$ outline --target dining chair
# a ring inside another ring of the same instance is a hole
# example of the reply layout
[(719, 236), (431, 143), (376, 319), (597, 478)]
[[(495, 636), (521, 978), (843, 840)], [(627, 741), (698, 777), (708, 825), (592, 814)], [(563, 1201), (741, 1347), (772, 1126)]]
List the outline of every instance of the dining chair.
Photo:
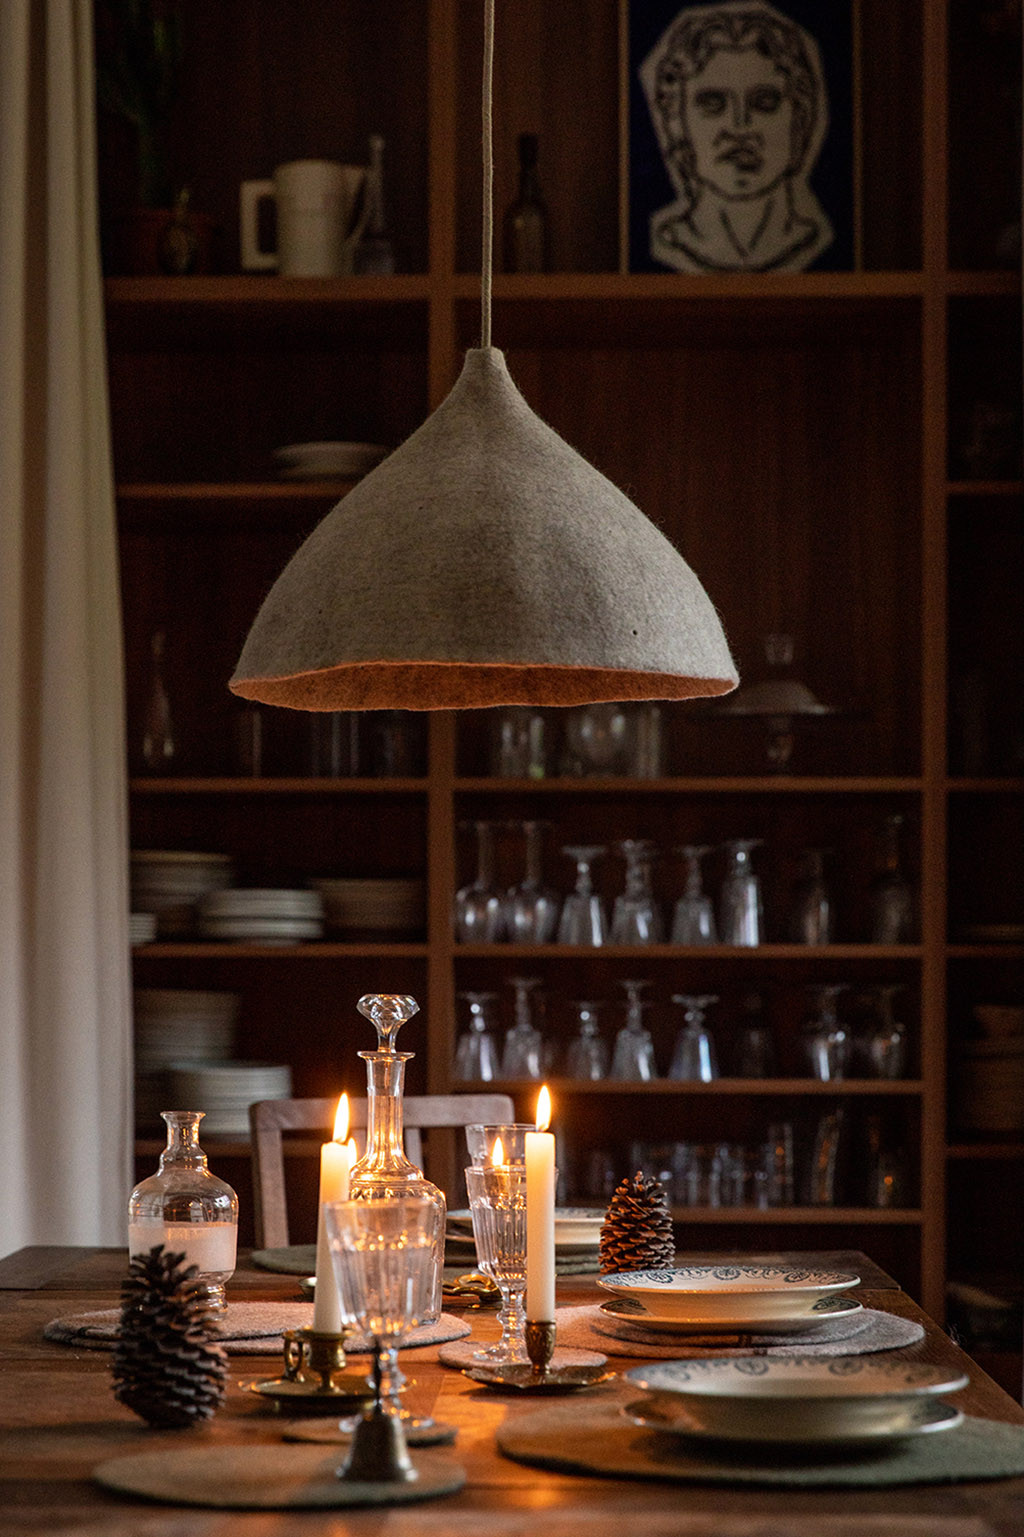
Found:
[[(322, 1141), (331, 1137), (337, 1099), (310, 1098), (263, 1100), (249, 1106), (256, 1248), (282, 1248), (290, 1243), (285, 1170), (284, 1133), (318, 1132)], [(458, 1130), (472, 1124), (501, 1124), (515, 1121), (514, 1103), (508, 1095), (496, 1093), (413, 1096), (403, 1098), (404, 1146), (407, 1157), (430, 1175), (431, 1132)], [(366, 1129), (367, 1099), (350, 1100), (350, 1131)], [(313, 1141), (300, 1150), (311, 1158), (319, 1154), (319, 1143)]]

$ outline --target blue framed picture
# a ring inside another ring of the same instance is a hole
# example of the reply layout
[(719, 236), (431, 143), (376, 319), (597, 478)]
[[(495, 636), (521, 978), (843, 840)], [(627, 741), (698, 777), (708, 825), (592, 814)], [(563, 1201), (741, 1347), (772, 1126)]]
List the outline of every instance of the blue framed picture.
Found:
[(856, 264), (855, 125), (855, 0), (781, 0), (779, 7), (760, 0), (732, 0), (695, 4), (671, 0), (627, 0), (625, 109), (628, 144), (624, 206), (624, 266), (632, 272), (677, 271), (688, 273), (849, 270)]

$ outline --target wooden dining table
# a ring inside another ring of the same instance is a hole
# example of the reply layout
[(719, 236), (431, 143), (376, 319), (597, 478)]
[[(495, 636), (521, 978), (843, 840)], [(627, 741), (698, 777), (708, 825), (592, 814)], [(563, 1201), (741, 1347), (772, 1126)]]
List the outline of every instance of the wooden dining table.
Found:
[[(0, 1260), (0, 1533), (14, 1537), (66, 1537), (87, 1532), (113, 1537), (359, 1537), (657, 1537), (1019, 1537), (1024, 1531), (1024, 1478), (878, 1489), (758, 1488), (569, 1475), (524, 1465), (500, 1455), (494, 1438), (505, 1417), (528, 1412), (546, 1400), (490, 1391), (438, 1362), (436, 1347), (404, 1354), (410, 1405), (458, 1427), (453, 1455), (467, 1473), (462, 1492), (427, 1503), (390, 1508), (252, 1512), (149, 1503), (107, 1492), (92, 1480), (93, 1469), (110, 1458), (162, 1447), (280, 1444), (284, 1421), (241, 1384), (247, 1379), (279, 1375), (274, 1357), (231, 1355), (228, 1399), (210, 1423), (187, 1431), (154, 1431), (113, 1399), (109, 1352), (51, 1343), (42, 1334), (52, 1318), (116, 1305), (126, 1261), (123, 1249), (30, 1247)], [(857, 1294), (864, 1303), (922, 1323), (926, 1336), (899, 1354), (964, 1370), (971, 1383), (950, 1400), (973, 1416), (1024, 1425), (1024, 1410), (967, 1357), (894, 1281), (861, 1253), (822, 1252), (798, 1256), (804, 1262), (855, 1269), (862, 1279)], [(229, 1300), (280, 1302), (298, 1300), (296, 1278), (255, 1269), (244, 1256), (229, 1289)], [(558, 1282), (558, 1305), (596, 1301), (598, 1289), (590, 1277), (565, 1277)], [(475, 1337), (494, 1339), (498, 1329), (493, 1311), (467, 1313)], [(625, 1371), (635, 1360), (613, 1355), (609, 1365)], [(682, 1255), (681, 1264), (710, 1256)]]

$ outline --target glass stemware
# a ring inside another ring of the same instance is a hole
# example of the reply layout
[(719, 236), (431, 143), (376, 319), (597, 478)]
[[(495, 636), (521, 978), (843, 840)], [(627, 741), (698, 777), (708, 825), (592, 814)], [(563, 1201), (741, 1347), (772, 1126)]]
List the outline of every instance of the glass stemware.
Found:
[(806, 1028), (804, 1044), (812, 1077), (820, 1081), (840, 1081), (844, 1078), (850, 1055), (850, 1038), (845, 1026), (837, 1016), (837, 1000), (848, 984), (812, 984), (808, 989), (814, 1000), (814, 1009)]
[(502, 891), (496, 886), (494, 856), (494, 822), (479, 820), (469, 825), (474, 826), (477, 842), (477, 872), (472, 882), (458, 891), (455, 903), (455, 927), (457, 939), (463, 943), (492, 943), (506, 938), (505, 906)]
[(596, 1081), (607, 1077), (609, 1065), (609, 1050), (606, 1042), (600, 1034), (598, 1018), (599, 1003), (580, 1000), (573, 1003), (578, 1030), (569, 1044), (566, 1062), (567, 1077), (582, 1080)]
[(774, 1038), (770, 1027), (765, 1019), (761, 994), (751, 993), (744, 998), (742, 1006), (742, 1018), (737, 1035), (734, 1069), (736, 1076), (743, 1078), (768, 1078), (776, 1072), (776, 1051)]
[(762, 843), (762, 839), (739, 839), (728, 841), (725, 845), (730, 863), (721, 885), (719, 922), (720, 942), (725, 945), (752, 947), (759, 945), (763, 938), (763, 910), (760, 881), (752, 866), (750, 857), (752, 850)]
[(500, 1062), (493, 1026), (493, 1010), (498, 995), (491, 992), (459, 992), (458, 997), (467, 1003), (470, 1017), (468, 1029), (458, 1039), (454, 1063), (453, 1076), (458, 1081), (492, 1081), (500, 1077)]
[(517, 976), (508, 979), (515, 992), (514, 1021), (512, 1028), (506, 1034), (502, 1058), (502, 1078), (540, 1080), (543, 1075), (543, 1041), (541, 1033), (534, 1023), (531, 995), (540, 984), (540, 978)]
[(795, 886), (789, 913), (789, 938), (793, 943), (811, 945), (825, 945), (832, 942), (834, 930), (834, 907), (825, 876), (825, 849), (808, 848), (804, 850), (801, 856), (799, 877)]
[(651, 866), (655, 851), (653, 843), (645, 839), (626, 839), (615, 845), (626, 862), (624, 891), (617, 896), (614, 903), (610, 935), (610, 943), (626, 945), (643, 945), (661, 942), (664, 938), (663, 920), (651, 888)]
[(532, 944), (549, 942), (554, 936), (558, 921), (561, 899), (558, 893), (545, 887), (542, 868), (542, 847), (543, 833), (547, 823), (537, 820), (527, 820), (520, 824), (524, 833), (526, 846), (525, 873), (522, 881), (507, 892), (505, 915), (510, 939), (515, 943)]
[(912, 942), (916, 936), (913, 892), (903, 870), (901, 846), (901, 830), (905, 821), (901, 813), (893, 813), (886, 818), (882, 828), (880, 868), (871, 889), (871, 942), (878, 944), (898, 944)]
[(610, 1078), (621, 1081), (650, 1081), (657, 1077), (652, 1037), (643, 1022), (643, 1011), (648, 1005), (641, 997), (642, 989), (650, 985), (646, 980), (623, 980), (621, 984), (626, 991), (626, 1022), (616, 1036), (610, 1074)]
[(629, 772), (633, 745), (633, 722), (628, 708), (620, 703), (596, 703), (567, 711), (564, 724), (565, 749), (562, 768), (564, 774), (580, 777), (621, 775)]
[(397, 1369), (397, 1351), (414, 1328), (438, 1319), (435, 1295), (437, 1277), (444, 1239), (444, 1208), (426, 1196), (408, 1196), (326, 1203), (325, 1224), (338, 1287), (343, 1323), (369, 1336), (380, 1349), (382, 1369), (381, 1401), (385, 1414), (405, 1422), (423, 1423), (401, 1404), (399, 1394), (405, 1378)]
[(547, 770), (546, 720), (542, 713), (530, 706), (509, 706), (497, 712), (492, 723), (491, 773), (497, 777), (543, 779)]
[(502, 1332), (499, 1341), (476, 1352), (472, 1359), (494, 1365), (504, 1365), (526, 1362), (524, 1294), (526, 1285), (526, 1162), (503, 1162), (497, 1165), (489, 1163), (467, 1167), (465, 1173), (479, 1266), (500, 1288), (502, 1303), (498, 1316)]
[(595, 860), (606, 852), (605, 846), (591, 845), (587, 846), (564, 846), (562, 853), (575, 861), (577, 868), (575, 890), (565, 898), (558, 928), (558, 943), (585, 946), (601, 946), (607, 942), (608, 928), (606, 910), (600, 897), (592, 888), (592, 866)]
[(686, 872), (684, 890), (674, 907), (670, 942), (681, 945), (709, 945), (717, 943), (717, 931), (711, 899), (703, 892), (701, 859), (711, 850), (709, 845), (684, 845), (678, 849), (685, 861)]
[(894, 1080), (903, 1077), (906, 1063), (906, 1030), (904, 1025), (896, 1019), (894, 1002), (896, 995), (903, 991), (905, 983), (878, 984), (869, 991), (876, 1016), (866, 1030), (859, 1034), (856, 1041), (857, 1051), (867, 1075), (875, 1078)]
[(717, 1056), (714, 1039), (705, 1023), (706, 1010), (719, 999), (716, 995), (672, 995), (672, 1002), (684, 1009), (684, 1024), (676, 1039), (669, 1075), (672, 1080), (710, 1082), (718, 1078)]

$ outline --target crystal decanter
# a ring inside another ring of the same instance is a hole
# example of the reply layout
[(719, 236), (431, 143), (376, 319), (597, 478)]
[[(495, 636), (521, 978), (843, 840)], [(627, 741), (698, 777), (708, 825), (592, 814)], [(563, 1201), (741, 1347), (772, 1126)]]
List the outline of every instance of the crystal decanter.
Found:
[(154, 1246), (163, 1244), (167, 1250), (184, 1254), (186, 1264), (197, 1264), (201, 1278), (208, 1286), (214, 1311), (225, 1311), (225, 1284), (235, 1271), (239, 1200), (232, 1188), (209, 1171), (206, 1156), (198, 1143), (198, 1125), (205, 1112), (180, 1110), (160, 1112), (168, 1130), (167, 1145), (160, 1158), (158, 1171), (137, 1185), (131, 1194), (128, 1210), (128, 1242), (130, 1255), (145, 1254)]

